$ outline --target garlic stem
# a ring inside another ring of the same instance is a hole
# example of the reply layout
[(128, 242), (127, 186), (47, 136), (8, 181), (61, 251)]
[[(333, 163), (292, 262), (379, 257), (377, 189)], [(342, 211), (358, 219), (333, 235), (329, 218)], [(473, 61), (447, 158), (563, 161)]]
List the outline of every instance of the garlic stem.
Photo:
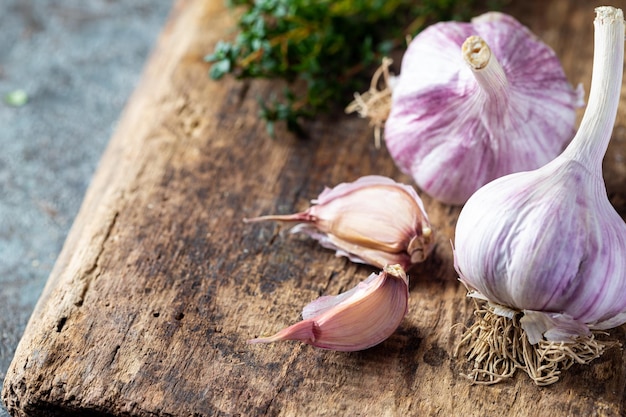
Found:
[(466, 39), (462, 46), (462, 56), (472, 71), (477, 82), (481, 90), (483, 99), (488, 110), (483, 113), (490, 115), (485, 120), (487, 126), (491, 125), (495, 122), (504, 122), (508, 104), (508, 96), (505, 91), (508, 85), (508, 81), (505, 73), (502, 67), (486, 42), (480, 36), (471, 36)]
[(622, 10), (607, 6), (595, 8), (596, 16), (594, 23), (595, 33), (593, 65), (591, 85), (587, 107), (583, 116), (579, 130), (570, 144), (563, 153), (564, 157), (578, 161), (591, 170), (601, 176), (602, 161), (607, 149), (611, 136), (617, 113), (622, 84), (624, 51), (624, 19)]
[(502, 67), (486, 42), (480, 36), (471, 36), (466, 39), (462, 46), (462, 53), (463, 57), (471, 69), (478, 83), (484, 92), (490, 97), (497, 99), (503, 96), (503, 90), (507, 88), (508, 84), (506, 75)]

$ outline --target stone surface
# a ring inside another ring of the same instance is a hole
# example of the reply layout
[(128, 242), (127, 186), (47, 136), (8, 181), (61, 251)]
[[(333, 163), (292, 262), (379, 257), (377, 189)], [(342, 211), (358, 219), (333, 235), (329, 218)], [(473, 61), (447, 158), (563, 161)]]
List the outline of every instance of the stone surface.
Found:
[[(5, 373), (21, 335), (66, 237), (103, 150), (109, 140), (121, 112), (138, 79), (171, 7), (170, 0), (135, 0), (131, 2), (99, 0), (0, 0), (0, 322), (0, 381), (4, 380)], [(4, 100), (4, 95), (17, 90), (24, 90), (29, 98), (22, 107), (10, 107)], [(8, 415), (0, 404), (0, 416)]]

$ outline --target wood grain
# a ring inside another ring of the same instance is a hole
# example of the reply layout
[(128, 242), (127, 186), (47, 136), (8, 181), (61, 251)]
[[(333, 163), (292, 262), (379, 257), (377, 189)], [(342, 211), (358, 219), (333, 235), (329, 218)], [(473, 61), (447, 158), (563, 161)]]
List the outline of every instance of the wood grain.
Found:
[[(373, 135), (365, 121), (339, 114), (323, 117), (306, 125), (310, 138), (303, 142), (279, 130), (276, 139), (269, 139), (258, 116), (257, 99), (281, 87), (271, 82), (210, 81), (203, 57), (219, 39), (232, 33), (233, 19), (220, 0), (178, 0), (154, 53), (112, 139), (41, 298), (33, 314), (6, 377), (2, 396), (12, 416), (250, 416), (501, 416), (621, 416), (626, 412), (624, 352), (614, 348), (588, 367), (572, 367), (556, 385), (539, 389), (524, 373), (495, 387), (473, 386), (460, 376), (467, 364), (451, 355), (465, 324), (471, 323), (473, 306), (455, 277), (449, 243), (459, 210), (423, 197), (438, 234), (437, 247), (429, 260), (411, 272), (409, 314), (393, 337), (376, 347), (357, 353), (328, 352), (294, 342), (252, 346), (245, 343), (248, 338), (270, 334), (298, 320), (301, 307), (322, 294), (337, 294), (365, 278), (373, 269), (354, 265), (277, 224), (243, 224), (242, 217), (301, 210), (326, 187), (368, 174), (381, 174), (408, 182), (396, 169), (385, 151), (374, 148)], [(551, 45), (562, 59), (569, 80), (589, 88), (591, 72), (593, 1), (550, 0), (513, 3), (507, 10)], [(626, 100), (622, 100), (614, 136), (606, 159), (605, 172), (610, 197), (623, 216), (626, 211), (625, 180)], [(611, 337), (624, 343), (624, 327), (611, 331)]]

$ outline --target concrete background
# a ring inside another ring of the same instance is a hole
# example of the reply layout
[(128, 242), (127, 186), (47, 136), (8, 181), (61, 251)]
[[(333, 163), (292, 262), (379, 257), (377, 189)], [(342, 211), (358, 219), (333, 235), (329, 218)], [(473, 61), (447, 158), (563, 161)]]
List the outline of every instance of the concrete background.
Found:
[[(41, 292), (80, 205), (93, 173), (126, 102), (138, 81), (146, 59), (153, 47), (172, 5), (172, 0), (0, 0), (0, 382), (4, 381), (5, 374), (32, 310)], [(14, 108), (5, 102), (5, 94), (23, 89), (28, 95), (28, 103)], [(0, 405), (0, 417), (9, 416), (4, 407)]]

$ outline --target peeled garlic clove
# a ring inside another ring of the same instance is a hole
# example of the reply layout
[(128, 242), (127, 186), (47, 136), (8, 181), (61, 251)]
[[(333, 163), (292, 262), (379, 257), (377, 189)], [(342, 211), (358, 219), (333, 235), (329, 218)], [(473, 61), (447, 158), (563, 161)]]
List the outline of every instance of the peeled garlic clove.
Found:
[(397, 328), (408, 311), (408, 278), (400, 265), (386, 266), (380, 274), (373, 274), (350, 290), (336, 296), (324, 296), (312, 302), (303, 309), (302, 315), (304, 320), (282, 330), (272, 336), (253, 339), (248, 343), (267, 343), (285, 340), (298, 340), (319, 348), (340, 351), (354, 351), (366, 349), (380, 343), (389, 337)]
[[(558, 379), (559, 368), (573, 362), (585, 363), (601, 354), (603, 346), (594, 340), (592, 331), (612, 328), (626, 322), (626, 225), (609, 201), (602, 177), (602, 160), (610, 140), (621, 92), (624, 49), (624, 22), (622, 10), (610, 7), (596, 8), (594, 63), (589, 103), (577, 134), (563, 153), (548, 164), (536, 170), (504, 176), (482, 187), (467, 201), (457, 220), (454, 253), (456, 268), (462, 282), (480, 298), (486, 299), (491, 305), (489, 314), (506, 316), (512, 328), (519, 329), (519, 337), (502, 339), (519, 343), (530, 344), (523, 350), (534, 353), (533, 359), (517, 357), (512, 352), (521, 352), (517, 347), (492, 356), (505, 362), (512, 357), (526, 366), (526, 371), (540, 383), (550, 383)], [(568, 348), (560, 358), (547, 360), (543, 353), (548, 348), (559, 351), (561, 342)], [(478, 326), (489, 327), (479, 321)]]
[(512, 17), (501, 13), (491, 12), (473, 19), (471, 23), (443, 22), (430, 26), (413, 39), (404, 55), (400, 73), (393, 88), (390, 114), (385, 124), (385, 139), (386, 145), (397, 166), (404, 172), (412, 176), (420, 189), (439, 200), (451, 204), (462, 204), (481, 186), (494, 179), (510, 173), (539, 168), (559, 154), (574, 134), (575, 109), (582, 104), (581, 91), (574, 90), (568, 82), (558, 59), (552, 50)]
[(288, 215), (269, 215), (244, 220), (248, 222), (271, 220), (300, 222), (291, 232), (302, 232), (319, 241), (322, 246), (335, 250), (338, 256), (345, 256), (354, 262), (368, 264), (382, 268), (386, 265), (399, 264), (406, 270), (415, 264), (423, 261), (431, 251), (434, 243), (433, 232), (422, 202), (413, 188), (382, 176), (365, 176), (352, 183), (342, 183), (331, 189), (326, 188), (317, 199), (312, 201), (314, 205), (304, 212)]

